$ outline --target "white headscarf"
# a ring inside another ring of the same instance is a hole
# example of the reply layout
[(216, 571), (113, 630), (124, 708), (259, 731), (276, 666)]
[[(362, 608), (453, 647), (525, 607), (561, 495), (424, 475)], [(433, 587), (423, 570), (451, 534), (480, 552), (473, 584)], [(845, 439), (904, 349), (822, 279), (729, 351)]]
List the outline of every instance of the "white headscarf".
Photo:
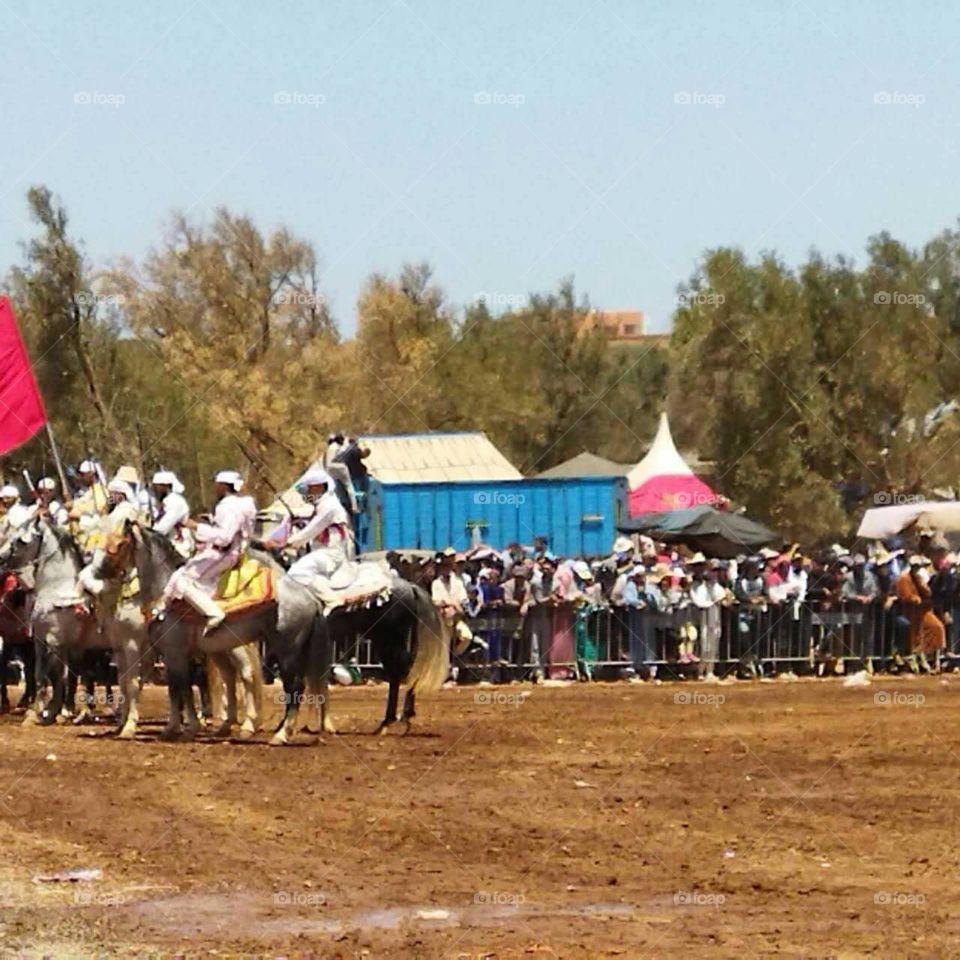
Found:
[(223, 483), (231, 487), (235, 492), (239, 492), (242, 488), (244, 484), (243, 479), (237, 471), (229, 470), (224, 470), (217, 473), (215, 477), (215, 482)]
[(156, 472), (152, 478), (152, 484), (170, 486), (173, 492), (177, 494), (182, 494), (185, 488), (173, 471), (162, 470)]

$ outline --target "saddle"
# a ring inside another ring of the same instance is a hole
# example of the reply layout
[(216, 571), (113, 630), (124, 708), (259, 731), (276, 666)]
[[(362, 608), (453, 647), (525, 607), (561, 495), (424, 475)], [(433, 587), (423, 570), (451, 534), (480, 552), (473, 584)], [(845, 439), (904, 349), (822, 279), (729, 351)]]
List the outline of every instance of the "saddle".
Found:
[(346, 561), (324, 582), (315, 582), (311, 588), (321, 602), (325, 615), (329, 615), (334, 609), (342, 608), (353, 609), (359, 607), (375, 605), (386, 600), (392, 591), (392, 579), (377, 563), (366, 562)]
[(245, 554), (241, 559), (238, 565), (222, 574), (218, 582), (214, 598), (229, 618), (248, 613), (274, 602), (275, 598), (274, 572), (272, 568), (264, 565), (254, 558)]

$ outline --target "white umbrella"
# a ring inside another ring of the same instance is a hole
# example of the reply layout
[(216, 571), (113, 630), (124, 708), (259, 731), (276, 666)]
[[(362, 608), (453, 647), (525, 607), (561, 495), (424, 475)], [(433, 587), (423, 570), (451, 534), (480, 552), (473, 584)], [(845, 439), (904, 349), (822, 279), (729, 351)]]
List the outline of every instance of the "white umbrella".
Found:
[(960, 532), (960, 502), (952, 501), (942, 502), (923, 502), (874, 508), (867, 510), (858, 530), (858, 536), (868, 539), (884, 539), (895, 536), (913, 525), (945, 533)]

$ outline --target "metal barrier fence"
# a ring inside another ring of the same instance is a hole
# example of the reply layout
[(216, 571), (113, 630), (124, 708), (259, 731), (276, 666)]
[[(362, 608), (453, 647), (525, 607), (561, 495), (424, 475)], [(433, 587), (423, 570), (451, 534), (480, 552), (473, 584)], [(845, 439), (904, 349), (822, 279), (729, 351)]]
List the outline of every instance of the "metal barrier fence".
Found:
[[(880, 600), (865, 604), (851, 601), (838, 603), (802, 602), (718, 605), (704, 610), (691, 606), (665, 614), (624, 607), (587, 607), (562, 604), (532, 607), (524, 618), (509, 608), (491, 608), (466, 621), (480, 643), (454, 662), (475, 679), (507, 680), (539, 675), (558, 677), (626, 673), (712, 672), (721, 675), (736, 671), (754, 675), (781, 672), (821, 672), (840, 661), (883, 669), (893, 658), (909, 655), (909, 623), (898, 603)], [(380, 666), (373, 660), (370, 642), (360, 636), (341, 643), (335, 652), (337, 662), (355, 661), (362, 670), (374, 671)], [(957, 633), (960, 611), (937, 611), (947, 623), (947, 653), (959, 653)]]

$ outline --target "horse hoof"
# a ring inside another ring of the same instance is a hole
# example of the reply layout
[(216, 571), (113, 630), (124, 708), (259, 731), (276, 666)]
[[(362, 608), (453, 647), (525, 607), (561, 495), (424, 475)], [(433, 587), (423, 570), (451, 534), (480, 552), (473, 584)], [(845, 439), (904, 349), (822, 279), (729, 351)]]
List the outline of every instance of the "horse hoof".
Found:
[(255, 735), (255, 731), (241, 727), (241, 728), (238, 734), (238, 739), (242, 741), (247, 741), (252, 740)]
[(405, 736), (410, 733), (411, 725), (411, 721), (407, 719), (401, 720), (402, 728), (399, 735)]
[(117, 739), (126, 740), (134, 740), (136, 732), (134, 728), (128, 727), (124, 727), (117, 733)]
[(172, 742), (180, 739), (181, 733), (180, 728), (174, 727), (165, 727), (160, 734), (160, 739), (168, 742)]
[(273, 736), (269, 741), (269, 745), (275, 747), (286, 746), (288, 743), (286, 736), (279, 733)]
[(28, 709), (23, 716), (22, 725), (25, 726), (31, 726), (38, 725), (39, 719), (36, 711), (32, 709)]
[(78, 726), (95, 724), (96, 720), (93, 714), (89, 712), (82, 712), (72, 719), (72, 724)]
[(390, 724), (384, 722), (379, 725), (375, 732), (375, 735), (383, 736), (387, 735), (390, 729)]
[(48, 720), (46, 712), (41, 719), (41, 723), (54, 723), (61, 726), (69, 725), (73, 722), (70, 717), (60, 714), (55, 717)]
[(335, 725), (332, 720), (325, 720), (322, 727), (322, 732), (327, 734), (336, 735), (338, 731)]
[(230, 737), (232, 733), (232, 724), (228, 722), (224, 722), (213, 732), (213, 736), (225, 738)]

